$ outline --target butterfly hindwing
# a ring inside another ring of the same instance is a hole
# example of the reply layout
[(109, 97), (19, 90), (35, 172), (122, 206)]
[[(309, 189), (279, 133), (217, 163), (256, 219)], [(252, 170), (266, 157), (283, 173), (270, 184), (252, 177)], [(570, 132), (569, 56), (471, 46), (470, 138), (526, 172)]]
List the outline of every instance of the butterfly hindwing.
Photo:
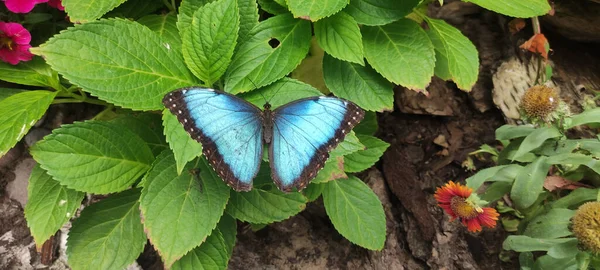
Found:
[(237, 97), (227, 93), (211, 89), (196, 87), (190, 87), (174, 91), (166, 95), (163, 100), (164, 105), (178, 118), (192, 138), (200, 142), (203, 146), (203, 153), (213, 168), (222, 179), (236, 191), (249, 191), (252, 187), (252, 180), (258, 172), (262, 155), (263, 141), (263, 134), (262, 113), (259, 108)]
[(295, 187), (299, 190), (305, 187), (309, 181), (315, 177), (319, 170), (323, 167), (329, 156), (329, 152), (343, 140), (345, 136), (364, 116), (364, 111), (353, 103), (342, 99), (331, 97), (312, 97), (290, 103), (276, 109), (273, 113), (273, 128), (272, 141), (269, 148), (269, 156), (273, 179), (280, 189), (284, 191), (290, 191)]

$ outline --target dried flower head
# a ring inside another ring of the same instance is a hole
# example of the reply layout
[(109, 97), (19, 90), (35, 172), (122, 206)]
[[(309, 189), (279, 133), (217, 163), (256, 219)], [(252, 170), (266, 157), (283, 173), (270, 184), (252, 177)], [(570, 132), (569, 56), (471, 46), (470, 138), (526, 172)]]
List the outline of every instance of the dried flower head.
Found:
[(556, 111), (559, 105), (560, 98), (557, 92), (552, 88), (542, 85), (537, 85), (528, 89), (524, 94), (521, 100), (520, 106), (523, 111), (528, 118), (537, 119), (547, 122), (551, 121), (551, 114)]
[(451, 216), (452, 220), (457, 218), (472, 232), (482, 231), (482, 225), (491, 228), (495, 227), (499, 215), (495, 209), (488, 207), (481, 207), (469, 199), (472, 193), (472, 189), (457, 183), (451, 181), (444, 186), (437, 189), (434, 198), (438, 201), (438, 205), (444, 209), (447, 214)]
[(572, 225), (571, 227), (572, 231), (581, 244), (585, 248), (593, 253), (600, 255), (600, 202), (588, 202), (580, 206), (572, 218)]

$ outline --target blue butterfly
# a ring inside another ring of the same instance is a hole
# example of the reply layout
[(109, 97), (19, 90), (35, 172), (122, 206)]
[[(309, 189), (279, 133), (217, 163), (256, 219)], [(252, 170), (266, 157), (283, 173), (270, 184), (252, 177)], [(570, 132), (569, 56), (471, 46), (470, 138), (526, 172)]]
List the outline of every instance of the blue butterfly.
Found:
[(305, 98), (284, 105), (272, 111), (268, 101), (264, 106), (264, 110), (240, 98), (222, 91), (198, 87), (187, 87), (168, 93), (163, 100), (164, 105), (177, 117), (191, 137), (203, 144), (203, 153), (213, 168), (222, 179), (236, 191), (249, 191), (252, 187), (252, 181), (259, 171), (263, 149), (263, 142), (269, 144), (269, 157), (272, 177), (279, 189), (288, 192), (295, 188), (301, 190), (315, 177), (328, 158), (331, 150), (342, 141), (348, 132), (364, 118), (364, 111), (352, 102), (338, 98), (323, 96)]

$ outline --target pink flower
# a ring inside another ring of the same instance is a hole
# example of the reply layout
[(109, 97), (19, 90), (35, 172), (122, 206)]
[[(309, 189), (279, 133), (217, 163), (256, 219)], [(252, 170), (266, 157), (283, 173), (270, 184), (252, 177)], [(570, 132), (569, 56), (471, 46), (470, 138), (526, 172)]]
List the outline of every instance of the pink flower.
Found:
[(34, 7), (36, 4), (41, 3), (48, 2), (48, 0), (3, 0), (8, 10), (15, 13), (27, 13), (31, 11)]
[(61, 0), (49, 0), (48, 3), (49, 6), (56, 8), (59, 10), (64, 11), (64, 7), (61, 2)]
[(10, 23), (0, 22), (0, 60), (15, 65), (22, 61), (28, 61), (32, 59), (33, 55), (29, 52), (31, 37), (30, 33), (20, 24), (16, 23)]

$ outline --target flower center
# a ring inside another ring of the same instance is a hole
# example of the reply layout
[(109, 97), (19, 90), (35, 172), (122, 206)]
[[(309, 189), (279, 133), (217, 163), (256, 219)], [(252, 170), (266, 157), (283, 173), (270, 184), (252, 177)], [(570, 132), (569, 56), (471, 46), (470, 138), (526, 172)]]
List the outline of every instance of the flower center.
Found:
[(2, 33), (0, 31), (0, 49), (7, 48), (12, 51), (13, 49), (13, 40)]
[(477, 217), (477, 216), (479, 212), (477, 208), (473, 205), (465, 200), (464, 198), (457, 196), (456, 196), (451, 199), (451, 203), (450, 204), (453, 211), (458, 217), (466, 219), (471, 219)]

